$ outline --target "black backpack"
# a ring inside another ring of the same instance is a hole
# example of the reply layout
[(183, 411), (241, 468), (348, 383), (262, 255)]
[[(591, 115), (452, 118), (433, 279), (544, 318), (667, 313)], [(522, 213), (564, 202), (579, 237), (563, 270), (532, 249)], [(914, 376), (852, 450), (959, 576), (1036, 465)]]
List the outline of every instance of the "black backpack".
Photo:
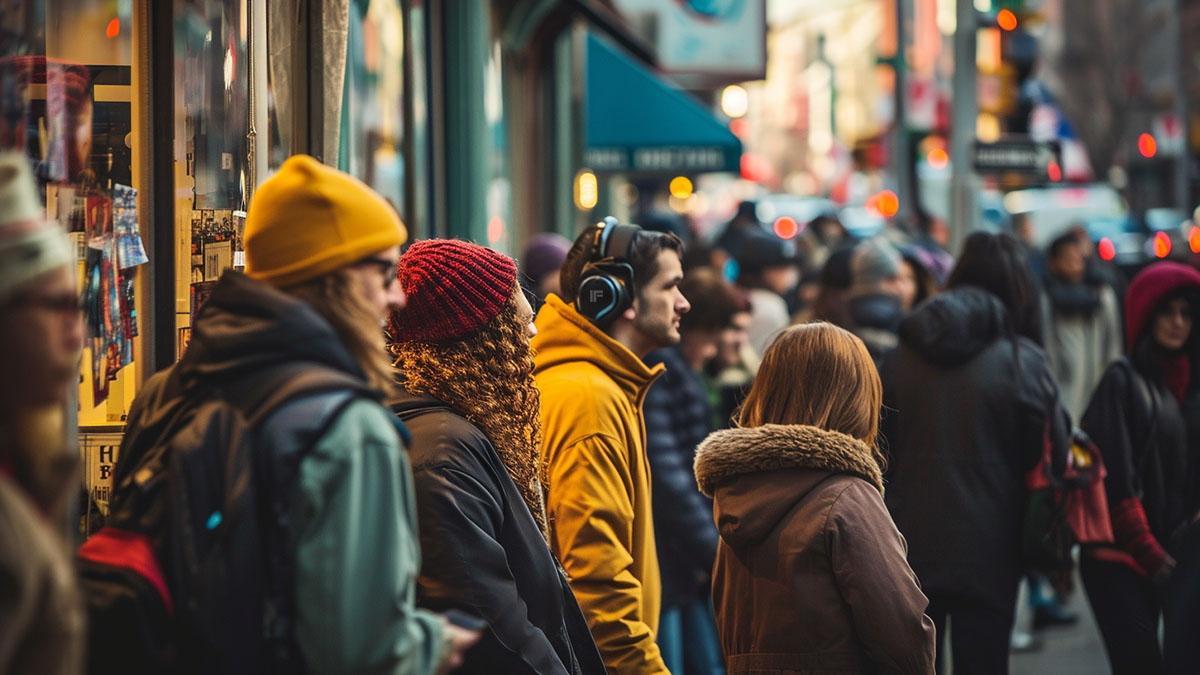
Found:
[[(348, 403), (362, 397), (379, 398), (362, 380), (314, 363), (289, 363), (263, 369), (223, 385), (188, 390), (173, 368), (150, 379), (143, 392), (141, 408), (161, 403), (152, 420), (135, 404), (114, 472), (114, 489), (107, 525), (83, 544), (78, 551), (81, 579), (89, 615), (89, 673), (237, 673), (302, 672), (294, 640), (287, 519), (300, 460)], [(312, 430), (295, 451), (284, 457), (261, 451), (264, 421), (277, 428), (277, 418), (303, 414), (300, 426)]]

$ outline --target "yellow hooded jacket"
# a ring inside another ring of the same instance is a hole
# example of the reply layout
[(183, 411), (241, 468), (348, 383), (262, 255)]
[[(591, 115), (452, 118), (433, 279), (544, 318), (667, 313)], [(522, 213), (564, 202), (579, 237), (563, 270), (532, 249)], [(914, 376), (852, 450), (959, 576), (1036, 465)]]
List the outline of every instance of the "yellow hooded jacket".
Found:
[(543, 453), (549, 468), (547, 510), (551, 520), (551, 546), (562, 563), (609, 672), (623, 674), (668, 673), (656, 643), (661, 597), (661, 586), (652, 517), (650, 470), (646, 454), (642, 406), (647, 390), (665, 368), (660, 364), (653, 369), (552, 293), (537, 316), (534, 342), (535, 381), (540, 391)]

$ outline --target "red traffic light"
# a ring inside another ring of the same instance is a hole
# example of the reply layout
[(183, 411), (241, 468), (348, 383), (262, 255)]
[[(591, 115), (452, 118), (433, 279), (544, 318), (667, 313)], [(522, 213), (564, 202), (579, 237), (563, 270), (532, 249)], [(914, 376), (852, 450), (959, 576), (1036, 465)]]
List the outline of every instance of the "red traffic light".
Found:
[(1150, 158), (1154, 157), (1157, 151), (1157, 145), (1156, 140), (1150, 133), (1142, 133), (1138, 138), (1137, 143), (1139, 152), (1143, 157)]
[(1170, 237), (1166, 232), (1160, 232), (1155, 235), (1153, 247), (1156, 257), (1161, 258), (1166, 258), (1170, 255), (1172, 244)]
[(797, 235), (801, 229), (797, 221), (793, 218), (789, 216), (782, 216), (775, 220), (773, 227), (775, 234), (782, 239), (791, 239)]
[(883, 217), (888, 218), (895, 216), (899, 210), (899, 201), (896, 193), (890, 190), (884, 190), (870, 196), (866, 201), (865, 206), (870, 210)]
[(1003, 9), (998, 12), (996, 19), (998, 27), (1006, 31), (1012, 31), (1016, 29), (1018, 25), (1018, 21), (1015, 13), (1008, 9)]

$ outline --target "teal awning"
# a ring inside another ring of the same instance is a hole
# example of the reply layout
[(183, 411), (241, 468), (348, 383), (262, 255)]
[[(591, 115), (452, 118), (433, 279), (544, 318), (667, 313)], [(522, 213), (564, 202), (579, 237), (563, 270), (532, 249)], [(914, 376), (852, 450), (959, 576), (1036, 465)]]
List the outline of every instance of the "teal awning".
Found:
[(667, 172), (682, 173), (740, 171), (741, 141), (710, 112), (686, 94), (676, 89), (594, 35), (587, 37), (586, 88), (586, 144), (585, 165), (596, 171), (631, 172)]

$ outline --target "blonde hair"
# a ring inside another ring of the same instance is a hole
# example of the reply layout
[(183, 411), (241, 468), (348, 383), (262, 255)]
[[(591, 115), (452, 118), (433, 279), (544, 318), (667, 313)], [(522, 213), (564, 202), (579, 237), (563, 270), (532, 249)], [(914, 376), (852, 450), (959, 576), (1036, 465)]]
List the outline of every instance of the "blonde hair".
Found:
[(519, 289), (514, 289), (514, 294), (491, 320), (481, 328), (461, 338), (435, 342), (419, 341), (398, 341), (389, 345), (406, 389), (413, 394), (429, 394), (450, 406), (487, 435), (545, 537), (548, 533), (543, 494), (547, 481), (547, 470), (540, 452), (539, 394), (533, 380), (533, 361), (525, 324), (519, 316), (516, 299)]
[(885, 467), (885, 459), (875, 446), (882, 395), (881, 382), (870, 354), (860, 339), (844, 329), (824, 322), (796, 325), (784, 331), (766, 351), (755, 380), (737, 415), (738, 426), (752, 427), (768, 424), (808, 425), (849, 435), (872, 447), (881, 468)]
[(360, 279), (348, 268), (344, 267), (332, 272), (283, 289), (287, 293), (306, 302), (329, 323), (365, 374), (369, 385), (389, 395), (395, 391), (395, 374), (387, 352), (380, 318), (363, 296)]

